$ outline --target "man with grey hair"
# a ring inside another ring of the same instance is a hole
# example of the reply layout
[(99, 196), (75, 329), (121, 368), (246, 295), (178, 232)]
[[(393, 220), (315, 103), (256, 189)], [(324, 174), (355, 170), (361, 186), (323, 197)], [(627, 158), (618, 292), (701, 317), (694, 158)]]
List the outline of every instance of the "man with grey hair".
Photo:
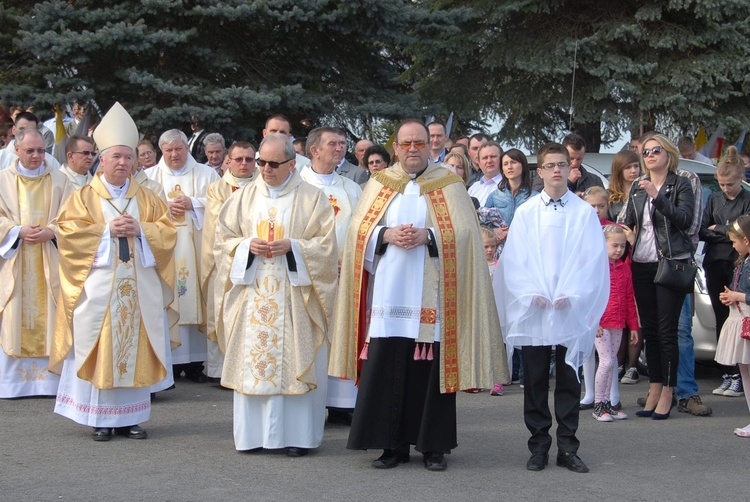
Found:
[(184, 372), (187, 378), (195, 382), (201, 383), (207, 380), (202, 368), (207, 354), (207, 339), (205, 333), (200, 333), (199, 326), (205, 331), (205, 300), (201, 294), (200, 281), (200, 259), (201, 239), (205, 213), (207, 187), (219, 178), (214, 169), (197, 162), (188, 151), (188, 141), (186, 135), (176, 128), (162, 133), (158, 144), (163, 154), (158, 164), (146, 171), (146, 176), (162, 185), (166, 193), (173, 222), (177, 228), (177, 242), (175, 247), (174, 260), (176, 269), (175, 286), (176, 305), (179, 316), (180, 346), (172, 351), (175, 381)]
[(215, 282), (216, 332), (225, 351), (221, 385), (234, 390), (234, 439), (236, 449), (240, 451), (287, 448), (287, 456), (298, 457), (321, 445), (323, 435), (327, 383), (328, 333), (337, 285), (337, 246), (332, 205), (322, 191), (304, 182), (295, 168), (295, 152), (290, 138), (278, 133), (266, 136), (261, 143), (257, 162), (260, 176), (230, 196), (219, 212), (214, 250), (217, 273)]
[(59, 378), (48, 371), (49, 358), (55, 326), (56, 296), (59, 292), (58, 255), (55, 238), (56, 220), (60, 207), (73, 189), (65, 176), (44, 161), (46, 152), (44, 138), (34, 126), (17, 131), (15, 141), (16, 161), (0, 173), (0, 280), (3, 285), (0, 297), (0, 398), (56, 394)]
[(203, 141), (204, 149), (204, 153), (207, 159), (206, 164), (213, 169), (214, 169), (220, 178), (223, 174), (222, 166), (226, 150), (226, 146), (225, 141), (222, 135), (218, 133), (211, 133), (206, 135)]

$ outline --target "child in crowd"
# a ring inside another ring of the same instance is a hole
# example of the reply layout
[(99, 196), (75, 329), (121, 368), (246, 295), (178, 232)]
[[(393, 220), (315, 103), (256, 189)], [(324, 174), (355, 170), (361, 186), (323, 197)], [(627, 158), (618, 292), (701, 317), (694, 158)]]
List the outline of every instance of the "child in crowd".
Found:
[(495, 257), (498, 247), (498, 240), (493, 230), (485, 226), (480, 227), (482, 233), (483, 245), (489, 269), (490, 275), (492, 278), (497, 262), (496, 257)]
[[(601, 226), (615, 224), (607, 219), (608, 213), (609, 198), (606, 190), (598, 186), (594, 186), (587, 189), (582, 196), (583, 200), (590, 204), (595, 210)], [(582, 410), (594, 408), (596, 362), (596, 354), (592, 353), (591, 357), (582, 364), (585, 389), (585, 395), (581, 400), (579, 405)], [(610, 396), (615, 404), (619, 405), (619, 388), (615, 385), (616, 390), (614, 395)]]
[(610, 280), (610, 292), (608, 304), (600, 322), (595, 341), (596, 352), (599, 356), (599, 364), (595, 381), (595, 405), (592, 415), (597, 421), (604, 422), (626, 419), (627, 415), (623, 412), (614, 409), (610, 400), (610, 392), (613, 385), (617, 385), (616, 371), (617, 365), (617, 353), (620, 346), (623, 329), (626, 325), (630, 328), (630, 344), (638, 343), (638, 319), (634, 295), (632, 277), (629, 265), (621, 261), (627, 245), (625, 231), (615, 224), (603, 226), (609, 260)]
[[(750, 387), (750, 339), (743, 338), (743, 325), (750, 314), (750, 242), (748, 238), (750, 234), (750, 216), (742, 215), (732, 224), (727, 233), (739, 255), (734, 273), (731, 289), (727, 288), (719, 295), (722, 303), (730, 308), (729, 316), (723, 325), (717, 347), (715, 359), (719, 364), (728, 365), (738, 365), (745, 390), (745, 396), (750, 410), (750, 395), (747, 391)], [(750, 437), (750, 424), (742, 428), (736, 428), (733, 433), (740, 437)]]

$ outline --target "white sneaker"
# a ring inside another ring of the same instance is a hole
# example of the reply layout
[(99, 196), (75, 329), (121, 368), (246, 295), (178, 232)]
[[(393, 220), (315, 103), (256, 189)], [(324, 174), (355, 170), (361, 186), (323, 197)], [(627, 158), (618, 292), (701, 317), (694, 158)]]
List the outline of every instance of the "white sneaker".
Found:
[(628, 418), (628, 415), (622, 411), (618, 411), (613, 408), (610, 402), (606, 402), (605, 405), (607, 411), (610, 415), (613, 420), (623, 420)]
[(634, 367), (629, 367), (620, 381), (623, 384), (634, 384), (638, 383), (639, 379), (639, 375), (637, 369)]
[(744, 395), (741, 377), (739, 374), (731, 375), (731, 383), (728, 389), (726, 389), (723, 393), (724, 396), (733, 397), (740, 397)]
[(609, 412), (607, 406), (603, 403), (595, 403), (594, 411), (592, 413), (592, 417), (596, 420), (600, 422), (612, 422), (613, 418)]
[(720, 386), (712, 391), (712, 394), (717, 395), (723, 395), (725, 391), (729, 388), (732, 382), (731, 376), (727, 374), (722, 375), (723, 380)]

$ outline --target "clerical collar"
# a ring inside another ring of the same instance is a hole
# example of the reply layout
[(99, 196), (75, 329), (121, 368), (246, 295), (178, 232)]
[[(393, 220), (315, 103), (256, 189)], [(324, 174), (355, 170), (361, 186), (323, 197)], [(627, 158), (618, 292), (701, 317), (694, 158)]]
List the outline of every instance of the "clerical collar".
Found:
[(328, 174), (323, 174), (316, 172), (310, 165), (310, 170), (315, 176), (319, 181), (322, 184), (326, 186), (330, 186), (333, 184), (334, 180), (335, 171)]
[(186, 161), (185, 165), (181, 168), (176, 170), (171, 168), (167, 164), (167, 170), (168, 168), (172, 175), (177, 176), (181, 176), (186, 173), (184, 172), (186, 171), (188, 166), (188, 162)]
[(554, 199), (548, 195), (546, 191), (542, 190), (541, 194), (541, 200), (544, 206), (551, 207), (557, 211), (558, 206), (563, 207), (569, 203), (571, 193), (569, 189), (558, 199)]
[(68, 171), (74, 178), (82, 179), (80, 180), (84, 181), (87, 179), (87, 175), (78, 173), (71, 168), (67, 164), (63, 164), (61, 167)]
[(287, 178), (281, 185), (277, 187), (273, 187), (267, 184), (266, 184), (268, 189), (269, 195), (272, 199), (278, 198), (278, 197), (284, 189), (287, 186), (293, 175), (293, 170)]
[(423, 169), (416, 173), (408, 173), (409, 177), (413, 180), (415, 180), (425, 172), (429, 166), (429, 162), (428, 165), (423, 168)]
[(104, 174), (100, 178), (102, 182), (113, 197), (118, 199), (123, 198), (124, 194), (127, 193), (128, 188), (130, 179), (128, 178), (123, 186), (116, 186), (111, 184), (106, 180)]
[(43, 173), (45, 166), (43, 162), (38, 169), (30, 170), (24, 167), (19, 160), (17, 163), (17, 169), (19, 173), (23, 176), (28, 177), (38, 177)]
[(253, 181), (253, 177), (252, 176), (248, 178), (239, 178), (235, 176), (230, 174), (239, 186), (239, 187), (243, 187)]

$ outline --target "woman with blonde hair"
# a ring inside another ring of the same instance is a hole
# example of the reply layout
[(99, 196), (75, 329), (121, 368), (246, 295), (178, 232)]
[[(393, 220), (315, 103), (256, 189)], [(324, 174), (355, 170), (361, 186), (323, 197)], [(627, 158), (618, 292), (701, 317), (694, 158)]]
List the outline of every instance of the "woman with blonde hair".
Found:
[[(703, 265), (706, 277), (706, 285), (715, 315), (717, 340), (730, 310), (720, 299), (720, 294), (731, 285), (735, 263), (738, 256), (728, 234), (731, 227), (730, 222), (734, 221), (742, 215), (750, 213), (750, 193), (743, 189), (744, 167), (736, 147), (730, 146), (719, 162), (715, 175), (721, 190), (711, 194), (707, 202), (699, 234), (701, 240), (705, 242)], [(743, 391), (742, 381), (736, 366), (724, 366), (722, 385), (713, 390), (713, 394), (734, 397), (741, 396)]]
[(632, 273), (636, 302), (641, 321), (642, 334), (645, 341), (649, 378), (649, 395), (643, 409), (635, 415), (661, 420), (669, 418), (674, 388), (677, 383), (677, 372), (679, 360), (678, 335), (678, 321), (687, 292), (654, 283), (661, 256), (687, 264), (691, 260), (693, 251), (692, 243), (686, 232), (692, 224), (695, 201), (691, 184), (687, 178), (677, 175), (679, 152), (666, 136), (654, 133), (643, 142), (642, 161), (645, 177), (632, 187), (622, 223), (635, 231), (632, 255)]
[(609, 190), (609, 210), (608, 219), (612, 221), (617, 221), (618, 216), (624, 207), (631, 189), (633, 182), (641, 175), (640, 158), (638, 154), (628, 150), (617, 152), (612, 162)]
[(465, 187), (468, 183), (469, 163), (467, 157), (457, 152), (450, 152), (445, 157), (442, 164), (447, 164), (452, 167), (454, 171), (464, 182)]

